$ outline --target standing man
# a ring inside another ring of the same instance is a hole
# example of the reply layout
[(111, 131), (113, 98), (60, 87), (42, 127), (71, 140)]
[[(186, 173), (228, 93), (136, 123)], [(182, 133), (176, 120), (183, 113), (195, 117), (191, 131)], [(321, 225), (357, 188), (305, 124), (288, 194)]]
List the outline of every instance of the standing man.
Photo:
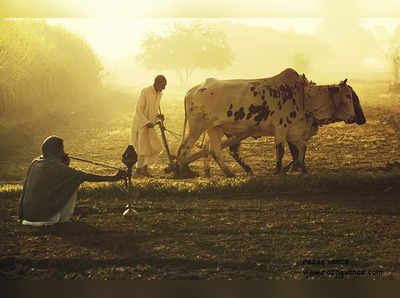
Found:
[(148, 168), (156, 162), (162, 150), (162, 143), (154, 128), (157, 119), (163, 119), (163, 115), (159, 114), (160, 100), (163, 94), (162, 92), (165, 88), (167, 84), (166, 78), (162, 75), (158, 75), (155, 79), (153, 85), (146, 87), (142, 90), (136, 106), (136, 112), (133, 119), (131, 138), (132, 143), (137, 152), (138, 156), (136, 174), (149, 177)]

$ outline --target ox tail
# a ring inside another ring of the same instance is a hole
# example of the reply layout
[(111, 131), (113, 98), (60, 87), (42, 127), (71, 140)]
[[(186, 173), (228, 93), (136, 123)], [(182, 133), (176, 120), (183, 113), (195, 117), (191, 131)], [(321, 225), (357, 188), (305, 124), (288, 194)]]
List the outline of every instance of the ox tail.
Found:
[(187, 117), (187, 100), (188, 102), (187, 93), (184, 99), (184, 111), (185, 109), (184, 125), (183, 132), (179, 148), (178, 147), (177, 157), (181, 156), (180, 155), (181, 150), (184, 143), (186, 132), (186, 128), (188, 120)]
[(356, 123), (359, 125), (365, 124), (366, 123), (366, 119), (364, 115), (363, 111), (361, 107), (359, 99), (353, 88), (350, 87), (353, 97), (353, 106), (355, 113)]

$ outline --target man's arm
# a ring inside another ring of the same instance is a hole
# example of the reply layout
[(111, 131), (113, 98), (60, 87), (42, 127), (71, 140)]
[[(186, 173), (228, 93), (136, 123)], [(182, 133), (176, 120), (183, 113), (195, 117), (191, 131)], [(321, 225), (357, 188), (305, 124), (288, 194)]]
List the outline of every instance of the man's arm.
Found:
[(87, 182), (112, 182), (124, 179), (126, 177), (126, 173), (127, 172), (119, 170), (118, 173), (112, 176), (103, 176), (86, 173), (83, 179)]

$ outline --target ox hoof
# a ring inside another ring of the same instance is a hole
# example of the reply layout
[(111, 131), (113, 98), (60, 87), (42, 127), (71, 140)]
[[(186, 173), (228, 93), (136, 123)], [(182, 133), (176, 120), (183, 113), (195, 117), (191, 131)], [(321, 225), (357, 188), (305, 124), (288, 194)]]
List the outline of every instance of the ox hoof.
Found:
[(236, 175), (231, 172), (228, 173), (225, 173), (225, 176), (228, 178), (234, 178), (235, 176)]
[(197, 172), (193, 171), (190, 171), (190, 172), (186, 174), (186, 178), (195, 178), (200, 176)]
[(253, 172), (252, 171), (248, 171), (250, 172), (247, 172), (247, 176), (250, 177), (254, 177), (255, 176)]
[(274, 173), (274, 175), (286, 175), (286, 172), (284, 170), (280, 169), (279, 170), (275, 170)]
[(164, 169), (164, 172), (167, 174), (173, 172), (177, 171), (176, 170), (176, 167), (174, 165), (170, 164), (169, 166)]
[(293, 161), (291, 162), (285, 167), (284, 167), (283, 171), (286, 172), (290, 171), (291, 167), (293, 171), (294, 170), (297, 168), (297, 167)]
[(305, 175), (308, 174), (308, 171), (304, 168), (301, 169), (301, 174)]
[(194, 178), (199, 176), (197, 172), (192, 171), (189, 167), (190, 166), (184, 166), (176, 169), (178, 170), (176, 171), (175, 172), (175, 178)]

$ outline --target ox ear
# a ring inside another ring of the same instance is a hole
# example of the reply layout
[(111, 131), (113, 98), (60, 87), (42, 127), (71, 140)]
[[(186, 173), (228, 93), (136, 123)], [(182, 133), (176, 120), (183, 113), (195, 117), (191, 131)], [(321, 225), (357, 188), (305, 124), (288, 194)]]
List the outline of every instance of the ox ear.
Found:
[(339, 87), (335, 86), (332, 86), (328, 87), (329, 92), (332, 94), (338, 93), (339, 91)]
[(301, 83), (305, 85), (309, 84), (308, 83), (308, 81), (304, 73), (303, 73), (301, 77)]
[(341, 82), (340, 81), (340, 85), (341, 85), (345, 86), (347, 82), (347, 78)]

